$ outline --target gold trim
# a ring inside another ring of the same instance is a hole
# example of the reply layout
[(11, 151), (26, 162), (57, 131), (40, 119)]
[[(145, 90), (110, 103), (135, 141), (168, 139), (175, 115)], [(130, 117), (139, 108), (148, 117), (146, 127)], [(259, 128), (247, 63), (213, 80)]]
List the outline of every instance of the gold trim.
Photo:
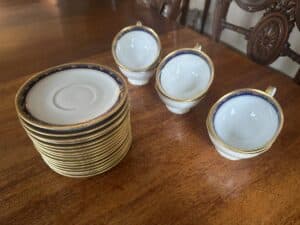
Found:
[(33, 139), (33, 143), (38, 145), (39, 146), (40, 146), (49, 152), (49, 154), (60, 156), (62, 155), (75, 156), (80, 156), (88, 154), (94, 151), (95, 148), (100, 148), (104, 147), (113, 143), (117, 140), (123, 135), (129, 131), (129, 126), (125, 126), (127, 127), (123, 127), (115, 132), (115, 133), (110, 135), (106, 138), (101, 141), (96, 143), (92, 143), (91, 145), (82, 147), (66, 148), (58, 148), (50, 146), (46, 146), (37, 141)]
[[(50, 161), (55, 162), (58, 166), (67, 167), (75, 167), (77, 168), (87, 166), (90, 164), (97, 163), (101, 164), (100, 163), (108, 160), (114, 158), (115, 154), (118, 150), (122, 150), (122, 145), (128, 141), (130, 135), (128, 132), (126, 135), (122, 137), (122, 140), (121, 140), (112, 147), (108, 148), (107, 151), (99, 152), (100, 153), (95, 152), (94, 154), (89, 154), (85, 157), (83, 157), (75, 159), (66, 159), (62, 157), (56, 157), (50, 156), (46, 154), (40, 153), (44, 156), (47, 157)], [(44, 149), (38, 149), (42, 151)]]
[(86, 153), (86, 155), (84, 156), (73, 156), (56, 155), (49, 154), (43, 147), (35, 145), (36, 149), (43, 155), (60, 165), (77, 165), (85, 163), (86, 164), (103, 159), (110, 157), (112, 157), (112, 155), (115, 151), (117, 149), (127, 140), (129, 136), (129, 131), (128, 133), (124, 133), (121, 138), (117, 140), (113, 143), (104, 147), (100, 147), (100, 148), (95, 147), (93, 152)]
[(52, 137), (50, 138), (43, 135), (37, 133), (28, 129), (23, 125), (23, 127), (30, 136), (42, 142), (44, 142), (50, 144), (67, 144), (65, 145), (73, 144), (77, 144), (101, 138), (106, 135), (113, 131), (117, 128), (121, 126), (125, 122), (129, 115), (129, 109), (127, 109), (121, 117), (108, 126), (87, 135), (69, 138), (64, 138), (66, 137), (60, 138), (56, 138)]
[[(134, 72), (144, 72), (153, 69), (157, 65), (161, 55), (161, 43), (159, 37), (155, 31), (151, 28), (144, 25), (139, 21), (135, 24), (137, 25), (128, 26), (124, 28), (116, 34), (113, 40), (112, 45), (112, 54), (115, 61), (118, 66), (123, 69), (127, 71)], [(138, 27), (141, 28), (147, 31), (152, 34), (152, 35), (155, 39), (158, 45), (159, 51), (157, 57), (152, 64), (144, 68), (140, 69), (129, 68), (121, 63), (116, 55), (116, 51), (117, 42), (125, 32), (128, 32)]]
[(277, 88), (273, 86), (268, 86), (270, 87), (266, 87), (268, 88), (264, 91), (272, 97), (274, 96), (277, 90)]
[(49, 167), (51, 169), (56, 173), (67, 177), (74, 178), (78, 178), (83, 179), (81, 178), (86, 178), (98, 175), (106, 172), (114, 168), (115, 167), (124, 159), (131, 147), (131, 142), (129, 145), (125, 146), (125, 150), (120, 156), (120, 157), (113, 161), (112, 161), (104, 166), (99, 167), (87, 170), (88, 171), (78, 173), (74, 172), (66, 172), (63, 170), (59, 169), (54, 166), (50, 164), (44, 159), (43, 158), (44, 161)]
[(70, 152), (77, 151), (77, 150), (81, 152), (82, 148), (90, 147), (97, 144), (99, 145), (104, 141), (110, 142), (109, 141), (111, 140), (109, 138), (113, 136), (117, 133), (122, 130), (126, 130), (127, 126), (129, 125), (130, 121), (129, 115), (127, 115), (122, 124), (121, 124), (113, 130), (109, 132), (98, 138), (90, 140), (80, 142), (72, 143), (52, 143), (48, 142), (45, 140), (38, 139), (37, 137), (32, 136), (32, 134), (28, 133), (27, 133), (30, 138), (34, 140), (34, 142), (38, 142), (39, 144), (40, 145), (60, 151), (70, 150)]
[(62, 150), (64, 149), (59, 150), (52, 148), (51, 148), (44, 146), (33, 140), (34, 147), (35, 146), (37, 146), (42, 148), (46, 154), (50, 155), (54, 157), (59, 157), (69, 159), (73, 159), (84, 158), (89, 155), (98, 154), (107, 151), (106, 147), (107, 148), (111, 148), (117, 142), (127, 133), (129, 132), (129, 131), (128, 127), (126, 130), (121, 130), (119, 131), (111, 137), (110, 137), (103, 142), (97, 144), (82, 148), (76, 149), (70, 149)]
[(35, 147), (39, 147), (43, 149), (43, 153), (48, 156), (58, 160), (67, 161), (80, 160), (84, 160), (92, 156), (97, 155), (103, 154), (113, 148), (120, 142), (124, 139), (127, 134), (131, 132), (131, 128), (128, 126), (127, 128), (119, 131), (119, 132), (104, 143), (97, 144), (79, 149), (74, 150), (69, 152), (68, 149), (59, 151), (59, 153), (56, 149), (54, 150), (43, 146), (33, 141)]
[(137, 21), (136, 26), (140, 26), (139, 27), (143, 25), (141, 21)]
[(127, 100), (118, 112), (117, 112), (109, 118), (107, 120), (105, 123), (100, 122), (99, 124), (95, 124), (93, 128), (92, 129), (84, 130), (74, 133), (52, 133), (46, 132), (37, 127), (35, 127), (25, 121), (24, 121), (19, 117), (20, 122), (24, 129), (42, 136), (46, 137), (50, 139), (57, 139), (55, 138), (62, 139), (74, 139), (85, 136), (88, 136), (101, 130), (107, 128), (117, 121), (124, 114), (129, 110), (130, 106), (128, 101)]
[(127, 154), (131, 147), (132, 143), (132, 137), (131, 133), (128, 139), (127, 138), (128, 142), (122, 147), (122, 150), (115, 157), (108, 161), (103, 164), (90, 165), (90, 166), (80, 171), (72, 170), (74, 169), (68, 170), (62, 169), (58, 167), (54, 164), (50, 162), (47, 161), (47, 157), (45, 159), (43, 155), (42, 158), (47, 165), (55, 172), (61, 175), (76, 178), (82, 178), (94, 176), (105, 172), (111, 169), (115, 166), (119, 164)]
[(37, 147), (41, 148), (43, 151), (40, 153), (62, 161), (84, 160), (90, 157), (95, 157), (93, 156), (104, 154), (112, 149), (116, 144), (120, 143), (129, 132), (129, 130), (125, 130), (127, 131), (122, 131), (118, 133), (115, 137), (112, 137), (110, 142), (105, 143), (103, 146), (102, 142), (100, 146), (95, 145), (88, 148), (82, 148), (81, 151), (75, 152), (62, 151), (59, 153), (43, 146), (39, 145), (38, 143), (34, 143), (34, 146)]
[[(225, 148), (234, 152), (241, 153), (252, 154), (261, 153), (267, 151), (275, 141), (282, 129), (284, 121), (284, 117), (282, 109), (280, 105), (277, 101), (276, 99), (275, 99), (267, 93), (263, 91), (256, 89), (246, 88), (244, 89), (238, 89), (229, 93), (228, 93), (220, 98), (211, 108), (208, 114), (207, 121), (206, 119), (206, 124), (208, 131), (208, 132), (214, 140), (215, 141), (224, 148)], [(225, 99), (232, 95), (238, 94), (244, 92), (248, 92), (257, 94), (262, 96), (267, 99), (275, 105), (278, 110), (280, 123), (278, 128), (272, 139), (267, 142), (266, 144), (261, 147), (249, 150), (245, 149), (237, 148), (228, 144), (227, 144), (219, 137), (214, 128), (213, 123), (213, 116), (216, 111), (218, 107), (223, 101)]]
[[(88, 128), (88, 127), (98, 123), (108, 118), (116, 112), (117, 112), (127, 98), (128, 94), (128, 89), (126, 81), (121, 74), (117, 72), (106, 66), (96, 64), (86, 63), (67, 63), (69, 64), (64, 64), (53, 67), (47, 69), (37, 73), (30, 77), (19, 89), (16, 95), (15, 100), (15, 105), (17, 112), (18, 116), (22, 118), (25, 121), (33, 126), (37, 127), (51, 131), (65, 131), (76, 130), (76, 131)], [(26, 106), (26, 95), (32, 86), (40, 80), (47, 76), (51, 75), (51, 72), (61, 68), (77, 68), (82, 65), (92, 69), (95, 67), (107, 70), (111, 72), (121, 81), (122, 85), (120, 89), (119, 99), (111, 109), (105, 113), (93, 119), (83, 122), (70, 125), (59, 125), (51, 124), (41, 121), (37, 119), (28, 112), (26, 112), (23, 110)]]
[(194, 48), (194, 49), (198, 49), (197, 50), (202, 52), (202, 46), (198, 43), (197, 42)]
[[(190, 102), (194, 101), (199, 100), (204, 96), (210, 87), (214, 79), (214, 71), (215, 71), (213, 62), (212, 61), (208, 55), (202, 51), (202, 47), (201, 46), (197, 44), (194, 48), (182, 48), (171, 52), (166, 56), (164, 58), (157, 67), (155, 79), (156, 79), (155, 84), (156, 82), (157, 89), (163, 96), (174, 101), (183, 102)], [(201, 56), (208, 62), (211, 72), (211, 74), (209, 82), (206, 88), (203, 90), (197, 95), (191, 98), (184, 99), (172, 97), (165, 92), (161, 85), (160, 79), (162, 66), (165, 65), (167, 60), (177, 54), (185, 51), (189, 51), (195, 53), (200, 56)]]

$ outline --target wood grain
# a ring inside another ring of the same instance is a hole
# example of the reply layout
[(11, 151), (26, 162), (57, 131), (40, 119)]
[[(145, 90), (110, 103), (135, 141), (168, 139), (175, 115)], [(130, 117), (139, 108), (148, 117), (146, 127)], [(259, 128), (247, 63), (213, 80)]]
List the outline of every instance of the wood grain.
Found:
[[(251, 225), (256, 224), (289, 225), (300, 224), (300, 148), (300, 122), (299, 111), (300, 87), (287, 77), (270, 69), (256, 64), (245, 57), (220, 43), (216, 43), (188, 29), (178, 27), (160, 18), (146, 17), (153, 12), (136, 9), (129, 13), (124, 4), (129, 1), (115, 1), (121, 11), (113, 11), (109, 1), (101, 1), (101, 5), (93, 1), (73, 1), (71, 6), (48, 6), (53, 1), (20, 1), (13, 3), (7, 0), (0, 3), (2, 21), (0, 56), (1, 75), (0, 94), (1, 99), (0, 112), (1, 131), (0, 150), (0, 224), (11, 225), (61, 224), (92, 225), (103, 224), (142, 225), (194, 225), (202, 224), (211, 225), (235, 224)], [(201, 43), (204, 49), (214, 62), (216, 71), (215, 80), (207, 95), (200, 104), (189, 113), (182, 116), (171, 114), (159, 99), (153, 87), (153, 81), (148, 85), (141, 87), (130, 86), (130, 95), (133, 133), (134, 142), (132, 148), (122, 162), (114, 169), (102, 175), (87, 179), (72, 179), (63, 177), (52, 172), (43, 162), (19, 124), (16, 117), (13, 101), (16, 90), (31, 73), (52, 65), (72, 61), (91, 62), (105, 64), (117, 69), (110, 51), (111, 37), (124, 25), (130, 24), (138, 18), (159, 31), (164, 55), (174, 49), (193, 46), (197, 42)], [(205, 123), (208, 110), (217, 99), (231, 90), (244, 87), (264, 89), (270, 84), (278, 88), (277, 98), (283, 108), (286, 121), (281, 134), (270, 151), (256, 158), (235, 162), (224, 159), (217, 154), (208, 138)], [(48, 16), (43, 13), (52, 12), (53, 7), (61, 13)], [(55, 34), (58, 24), (64, 28), (64, 32)], [(14, 36), (5, 43), (2, 42), (4, 36)], [(90, 2), (90, 5), (84, 7), (82, 2)], [(115, 22), (107, 24), (108, 19)], [(78, 30), (87, 31), (78, 34)], [(67, 1), (59, 1), (67, 5)], [(4, 51), (7, 57), (3, 59)]]

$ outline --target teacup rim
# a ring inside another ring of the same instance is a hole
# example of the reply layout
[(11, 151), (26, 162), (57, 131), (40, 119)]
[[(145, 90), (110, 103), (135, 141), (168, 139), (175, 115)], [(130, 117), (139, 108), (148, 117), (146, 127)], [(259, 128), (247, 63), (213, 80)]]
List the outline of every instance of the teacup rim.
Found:
[[(216, 142), (220, 145), (228, 150), (239, 153), (254, 154), (261, 153), (267, 151), (272, 145), (275, 141), (279, 135), (282, 129), (284, 122), (284, 117), (282, 108), (276, 99), (272, 96), (266, 92), (258, 89), (252, 88), (240, 88), (242, 89), (237, 89), (226, 94), (219, 98), (210, 109), (207, 117), (206, 124), (209, 135), (213, 138), (215, 142)], [(252, 149), (244, 149), (233, 146), (226, 143), (223, 140), (216, 132), (213, 123), (214, 125), (214, 116), (218, 109), (220, 105), (221, 104), (228, 98), (233, 95), (239, 94), (242, 93), (253, 93), (261, 96), (269, 102), (269, 104), (273, 104), (276, 108), (277, 113), (279, 118), (279, 125), (275, 133), (272, 138), (263, 145), (260, 147)]]
[[(201, 99), (206, 93), (210, 87), (214, 79), (214, 75), (215, 71), (214, 65), (210, 57), (203, 51), (202, 50), (200, 45), (197, 45), (193, 48), (181, 48), (173, 51), (166, 55), (161, 61), (158, 66), (156, 71), (155, 82), (158, 91), (165, 97), (174, 101), (183, 102), (192, 102)], [(204, 89), (195, 96), (190, 98), (178, 98), (168, 95), (163, 88), (160, 81), (161, 71), (162, 67), (167, 63), (166, 61), (170, 58), (181, 52), (186, 52), (184, 51), (189, 52), (196, 53), (196, 55), (203, 56), (209, 65), (211, 72), (209, 82), (206, 87), (205, 89)]]
[[(15, 97), (15, 106), (18, 116), (28, 123), (34, 126), (47, 130), (55, 131), (78, 130), (84, 129), (102, 121), (114, 114), (123, 104), (126, 100), (128, 95), (128, 88), (127, 83), (125, 79), (121, 74), (109, 67), (98, 64), (92, 63), (77, 62), (73, 63), (69, 63), (57, 65), (35, 73), (28, 78), (21, 86), (18, 90)], [(100, 71), (104, 70), (109, 72), (108, 75), (114, 74), (118, 80), (116, 80), (120, 89), (120, 92), (117, 100), (114, 104), (109, 110), (102, 114), (92, 119), (77, 123), (64, 125), (54, 124), (48, 123), (44, 121), (38, 119), (25, 109), (25, 100), (27, 95), (29, 91), (37, 82), (54, 73), (60, 71), (64, 69), (77, 69), (79, 68), (94, 69), (98, 68)]]
[[(161, 42), (159, 37), (157, 33), (151, 28), (142, 24), (139, 20), (135, 25), (132, 25), (125, 27), (118, 32), (115, 36), (112, 43), (112, 54), (115, 61), (118, 66), (123, 69), (127, 71), (134, 72), (145, 72), (154, 68), (158, 63), (161, 56), (162, 49), (161, 46)], [(136, 28), (140, 28), (141, 30), (145, 30), (154, 37), (158, 46), (158, 51), (159, 51), (157, 56), (153, 63), (144, 68), (137, 69), (131, 68), (121, 63), (116, 54), (116, 48), (118, 40), (126, 33), (136, 29)]]

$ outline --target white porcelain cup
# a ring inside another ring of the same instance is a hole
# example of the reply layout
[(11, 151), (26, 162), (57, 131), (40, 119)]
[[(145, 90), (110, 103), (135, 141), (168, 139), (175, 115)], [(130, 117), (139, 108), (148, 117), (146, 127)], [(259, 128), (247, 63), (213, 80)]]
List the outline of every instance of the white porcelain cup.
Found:
[(196, 45), (196, 48), (185, 48), (174, 51), (169, 54), (162, 60), (157, 69), (156, 76), (156, 82), (155, 86), (158, 94), (161, 99), (165, 104), (168, 110), (176, 114), (182, 114), (187, 113), (190, 109), (198, 104), (208, 90), (214, 78), (214, 67), (211, 60), (201, 49), (201, 45)]
[(257, 89), (241, 89), (228, 93), (217, 101), (210, 110), (206, 122), (210, 139), (221, 156), (231, 160), (237, 160), (255, 157), (268, 150), (277, 138), (283, 126), (284, 118), (281, 107), (277, 101), (273, 97), (276, 91), (276, 87), (268, 87), (265, 92)]
[(161, 44), (158, 36), (155, 31), (148, 27), (141, 24), (141, 22), (137, 22), (137, 24), (133, 26), (126, 27), (119, 32), (115, 37), (113, 41), (112, 48), (112, 52), (114, 59), (120, 70), (128, 79), (129, 83), (136, 85), (144, 85), (148, 83), (154, 72), (159, 60), (161, 52)]

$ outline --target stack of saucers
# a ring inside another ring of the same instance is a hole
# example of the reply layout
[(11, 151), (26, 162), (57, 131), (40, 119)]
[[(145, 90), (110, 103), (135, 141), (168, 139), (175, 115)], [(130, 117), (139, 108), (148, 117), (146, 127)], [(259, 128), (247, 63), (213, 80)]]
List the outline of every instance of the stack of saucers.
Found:
[(16, 96), (16, 108), (20, 122), (42, 158), (49, 167), (56, 172), (62, 175), (72, 177), (86, 177), (93, 176), (106, 171), (110, 169), (116, 165), (123, 159), (130, 148), (132, 141), (127, 87), (125, 81), (120, 74), (110, 69), (103, 66), (91, 64), (66, 64), (60, 66), (54, 67), (39, 73), (30, 78), (19, 90)]

